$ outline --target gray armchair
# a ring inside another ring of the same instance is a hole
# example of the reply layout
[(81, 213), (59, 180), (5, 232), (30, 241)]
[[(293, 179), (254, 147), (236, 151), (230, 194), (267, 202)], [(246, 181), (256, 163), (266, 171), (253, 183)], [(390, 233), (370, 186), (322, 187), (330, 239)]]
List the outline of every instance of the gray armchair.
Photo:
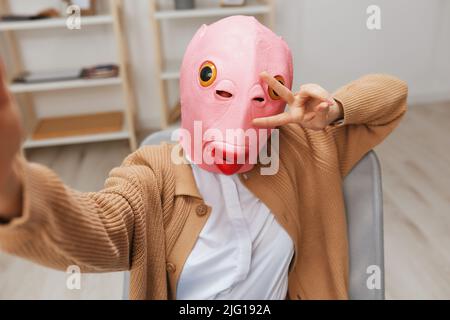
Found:
[[(348, 231), (350, 264), (349, 291), (350, 299), (359, 300), (384, 300), (384, 258), (383, 235), (383, 209), (381, 179), (381, 171), (378, 159), (375, 153), (371, 151), (354, 167), (344, 181), (344, 195), (346, 208)], [(165, 141), (170, 141), (173, 128), (150, 135), (141, 145), (156, 145)], [(128, 299), (129, 274), (125, 272), (124, 281), (124, 299)]]

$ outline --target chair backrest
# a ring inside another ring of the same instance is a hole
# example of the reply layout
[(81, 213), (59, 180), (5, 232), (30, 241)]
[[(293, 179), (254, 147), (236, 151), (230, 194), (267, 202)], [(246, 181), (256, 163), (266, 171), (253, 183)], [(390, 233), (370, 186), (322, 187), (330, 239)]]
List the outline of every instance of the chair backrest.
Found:
[(349, 244), (350, 270), (349, 294), (351, 299), (366, 299), (381, 300), (385, 298), (384, 281), (384, 252), (383, 229), (383, 207), (381, 177), (381, 171), (378, 159), (375, 152), (371, 151), (362, 159), (358, 163), (344, 180), (344, 194), (346, 209)]
[[(378, 159), (375, 153), (371, 151), (362, 159), (355, 166), (345, 179), (343, 185), (347, 219), (350, 263), (349, 288), (350, 299), (363, 300), (367, 299), (376, 300), (384, 300), (384, 258), (383, 235), (383, 210), (381, 180), (381, 171)], [(170, 142), (173, 129), (168, 129), (151, 135), (145, 139), (141, 145), (157, 145), (163, 142)], [(124, 279), (124, 299), (128, 299), (129, 273), (126, 271)]]

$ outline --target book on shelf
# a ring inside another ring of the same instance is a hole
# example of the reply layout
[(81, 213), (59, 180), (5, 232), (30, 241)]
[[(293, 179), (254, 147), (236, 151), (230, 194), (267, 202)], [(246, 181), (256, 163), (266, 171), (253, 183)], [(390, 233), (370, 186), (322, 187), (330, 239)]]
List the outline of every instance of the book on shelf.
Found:
[(99, 65), (78, 69), (57, 70), (53, 71), (25, 72), (14, 78), (13, 82), (16, 83), (28, 83), (28, 84), (49, 82), (66, 81), (82, 79), (100, 79), (113, 78), (119, 76), (119, 66), (112, 64), (102, 64), (104, 65)]
[(11, 14), (7, 14), (0, 16), (0, 21), (5, 22), (9, 22), (28, 21), (46, 19), (55, 18), (60, 17), (60, 14), (58, 10), (51, 8), (42, 11), (36, 14), (32, 15)]

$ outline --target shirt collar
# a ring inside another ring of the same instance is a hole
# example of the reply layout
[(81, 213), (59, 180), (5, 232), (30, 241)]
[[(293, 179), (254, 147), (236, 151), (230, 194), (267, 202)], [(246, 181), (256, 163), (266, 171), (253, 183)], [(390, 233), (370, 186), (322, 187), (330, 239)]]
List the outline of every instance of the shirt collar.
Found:
[(173, 147), (177, 148), (180, 155), (182, 157), (180, 163), (173, 164), (175, 179), (175, 195), (177, 196), (182, 195), (194, 197), (201, 199), (203, 199), (199, 191), (193, 174), (191, 165), (187, 160), (185, 156), (182, 148), (180, 144), (178, 144)]
[[(187, 196), (195, 197), (203, 200), (203, 197), (200, 193), (197, 186), (193, 173), (190, 161), (187, 158), (180, 144), (173, 145), (173, 148), (179, 149), (171, 152), (179, 152), (180, 158), (181, 156), (179, 163), (173, 165), (174, 169), (175, 181), (175, 195), (178, 196), (182, 195)], [(260, 168), (260, 164), (256, 164), (252, 170), (244, 174), (238, 174), (242, 181), (243, 176), (247, 177), (257, 175)]]

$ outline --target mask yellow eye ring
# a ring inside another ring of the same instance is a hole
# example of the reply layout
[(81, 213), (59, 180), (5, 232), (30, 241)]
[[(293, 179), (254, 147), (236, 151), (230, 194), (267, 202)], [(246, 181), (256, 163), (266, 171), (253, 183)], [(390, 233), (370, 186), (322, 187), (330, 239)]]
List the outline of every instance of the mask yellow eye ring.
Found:
[[(276, 100), (280, 100), (281, 98), (273, 89), (269, 87), (268, 91), (271, 98), (271, 99)], [(285, 85), (285, 82), (283, 77), (279, 75), (277, 75), (276, 77), (275, 75), (275, 79), (281, 83), (281, 84)]]
[(210, 61), (205, 61), (201, 66), (199, 70), (199, 81), (202, 87), (208, 87), (212, 85), (216, 79), (217, 77), (217, 69), (214, 63)]

